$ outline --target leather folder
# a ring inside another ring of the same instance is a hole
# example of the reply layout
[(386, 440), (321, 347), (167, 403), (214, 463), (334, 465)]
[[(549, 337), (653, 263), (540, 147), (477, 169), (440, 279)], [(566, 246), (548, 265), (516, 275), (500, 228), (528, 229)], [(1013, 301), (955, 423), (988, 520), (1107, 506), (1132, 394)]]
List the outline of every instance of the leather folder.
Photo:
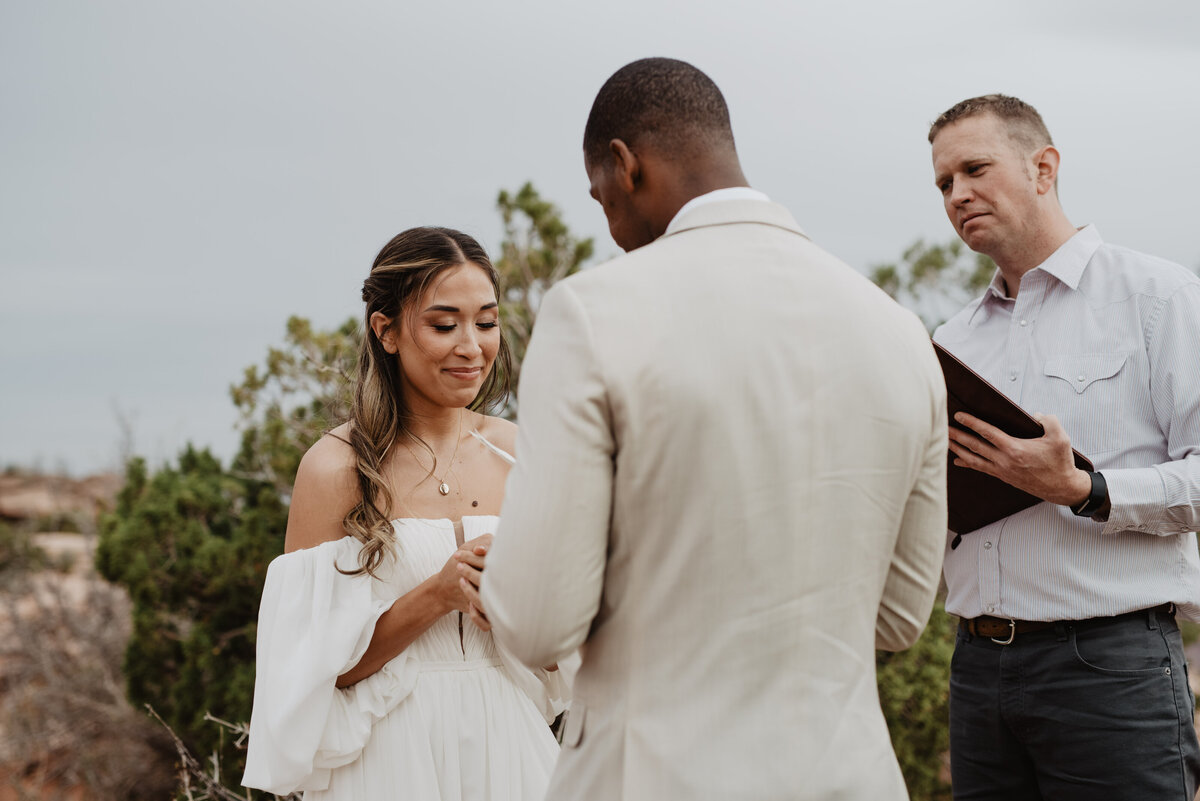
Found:
[[(1041, 502), (1038, 498), (984, 473), (955, 465), (952, 452), (947, 471), (949, 516), (948, 527), (956, 536), (951, 548), (957, 547), (963, 535)], [(934, 347), (942, 368), (947, 388), (948, 413), (951, 426), (966, 430), (954, 422), (954, 415), (962, 410), (1018, 438), (1036, 438), (1045, 434), (1042, 425), (969, 367), (935, 342)], [(1076, 467), (1090, 471), (1094, 469), (1092, 463), (1077, 451), (1073, 451)]]

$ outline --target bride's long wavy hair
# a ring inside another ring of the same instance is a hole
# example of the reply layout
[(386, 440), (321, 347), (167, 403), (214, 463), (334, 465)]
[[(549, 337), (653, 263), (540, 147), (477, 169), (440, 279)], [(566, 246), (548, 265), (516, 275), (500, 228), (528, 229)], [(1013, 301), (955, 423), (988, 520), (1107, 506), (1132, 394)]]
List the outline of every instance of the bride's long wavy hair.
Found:
[[(356, 455), (356, 468), (361, 497), (343, 520), (345, 531), (363, 543), (357, 570), (348, 571), (351, 576), (365, 572), (373, 576), (394, 538), (390, 515), (394, 498), (383, 474), (383, 464), (393, 447), (411, 435), (411, 414), (402, 389), (402, 366), (398, 355), (389, 354), (371, 328), (370, 319), (376, 311), (391, 319), (391, 326), (414, 325), (408, 314), (440, 273), (468, 262), (485, 270), (499, 298), (500, 292), (497, 272), (483, 248), (472, 237), (450, 228), (423, 227), (409, 229), (397, 235), (381, 249), (361, 290), (365, 305), (364, 330), (353, 405), (350, 416), (349, 441)], [(508, 397), (512, 355), (502, 333), (497, 357), (476, 398), (467, 407), (474, 410), (491, 408)]]

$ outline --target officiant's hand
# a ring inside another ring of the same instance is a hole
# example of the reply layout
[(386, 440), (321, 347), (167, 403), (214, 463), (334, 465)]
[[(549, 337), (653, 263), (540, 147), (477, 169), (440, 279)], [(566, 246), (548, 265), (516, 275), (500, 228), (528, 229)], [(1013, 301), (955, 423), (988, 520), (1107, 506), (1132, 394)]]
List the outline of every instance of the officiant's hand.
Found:
[(1060, 505), (1075, 506), (1083, 502), (1091, 493), (1091, 480), (1087, 472), (1076, 468), (1069, 438), (1058, 419), (1052, 415), (1032, 415), (1044, 428), (1044, 435), (1038, 438), (1026, 439), (1012, 437), (995, 427), (965, 412), (954, 415), (954, 422), (970, 430), (966, 431), (950, 425), (950, 451), (955, 455), (954, 464), (985, 473), (1043, 500)]
[(467, 601), (466, 611), (473, 623), (482, 631), (489, 631), (491, 626), (483, 609), (479, 594), (479, 588), (482, 578), (486, 554), (492, 542), (492, 534), (486, 534), (464, 544), (455, 555), (460, 588)]

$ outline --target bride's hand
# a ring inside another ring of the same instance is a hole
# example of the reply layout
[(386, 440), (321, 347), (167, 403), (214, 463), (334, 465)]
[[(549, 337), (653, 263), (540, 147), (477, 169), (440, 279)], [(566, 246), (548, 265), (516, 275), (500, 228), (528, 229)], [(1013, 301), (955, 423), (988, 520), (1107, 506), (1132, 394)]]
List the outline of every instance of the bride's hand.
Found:
[(485, 534), (464, 544), (454, 557), (458, 560), (457, 573), (459, 577), (459, 587), (468, 604), (466, 611), (474, 624), (483, 631), (489, 631), (491, 627), (479, 598), (479, 591), (486, 554), (492, 542), (492, 534)]
[(486, 534), (465, 543), (454, 552), (434, 578), (438, 593), (447, 612), (454, 611), (469, 613), (469, 598), (464, 594), (460, 585), (460, 574), (457, 569), (460, 564), (466, 564), (477, 570), (482, 570), (484, 559), (492, 540), (492, 534)]

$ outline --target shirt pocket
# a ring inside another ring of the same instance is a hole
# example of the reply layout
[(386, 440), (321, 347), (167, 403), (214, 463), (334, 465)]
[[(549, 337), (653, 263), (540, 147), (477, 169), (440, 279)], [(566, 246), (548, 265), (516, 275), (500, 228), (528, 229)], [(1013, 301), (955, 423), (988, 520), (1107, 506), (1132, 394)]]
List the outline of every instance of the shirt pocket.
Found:
[(1059, 418), (1071, 439), (1074, 448), (1089, 457), (1114, 450), (1120, 446), (1121, 416), (1123, 411), (1122, 370), (1128, 359), (1128, 353), (1107, 353), (1058, 356), (1047, 359), (1043, 373), (1052, 380), (1048, 382), (1049, 402), (1047, 410)]

